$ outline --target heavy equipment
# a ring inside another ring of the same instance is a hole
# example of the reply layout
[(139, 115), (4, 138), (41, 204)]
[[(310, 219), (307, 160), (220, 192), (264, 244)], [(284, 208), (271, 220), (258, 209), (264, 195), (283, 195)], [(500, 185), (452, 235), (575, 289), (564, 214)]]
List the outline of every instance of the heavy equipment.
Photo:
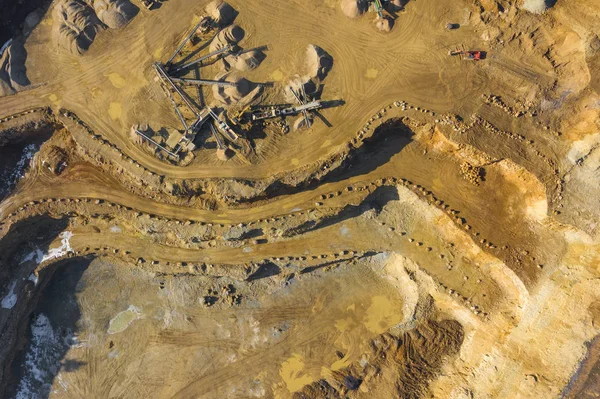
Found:
[(379, 18), (382, 19), (383, 19), (383, 6), (381, 2), (381, 0), (373, 0), (374, 6)]
[(303, 113), (305, 112), (322, 108), (322, 105), (320, 101), (311, 101), (311, 102), (297, 106), (280, 106), (262, 107), (252, 112), (251, 113), (251, 120), (255, 121), (279, 117), (283, 117), (292, 115), (296, 115), (302, 112)]
[[(307, 105), (306, 100), (307, 98), (305, 90), (303, 85), (301, 85), (299, 89), (303, 92), (301, 94), (297, 92), (291, 87), (289, 89), (300, 105), (301, 107)], [(309, 117), (307, 109), (302, 109), (301, 112), (303, 113), (305, 121), (305, 126), (306, 128), (310, 128), (312, 124), (312, 122), (310, 118)]]
[(475, 51), (451, 50), (448, 54), (452, 56), (461, 55), (463, 60), (472, 60), (476, 61), (481, 60), (483, 55), (482, 51)]

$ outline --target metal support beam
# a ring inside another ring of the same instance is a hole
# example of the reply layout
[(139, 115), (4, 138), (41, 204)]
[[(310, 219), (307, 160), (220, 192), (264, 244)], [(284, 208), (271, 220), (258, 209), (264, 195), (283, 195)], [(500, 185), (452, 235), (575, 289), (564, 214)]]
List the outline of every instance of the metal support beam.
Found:
[(305, 104), (293, 107), (279, 106), (281, 107), (273, 107), (264, 111), (254, 112), (251, 117), (254, 121), (258, 120), (274, 118), (281, 116), (283, 117), (300, 113), (305, 111), (309, 111), (318, 109), (323, 107), (322, 103), (317, 100)]
[(169, 84), (173, 89), (182, 99), (186, 104), (191, 111), (198, 117), (201, 116), (196, 108), (192, 103), (191, 100), (185, 92), (174, 83), (170, 77), (166, 72), (161, 64), (155, 62), (153, 65), (157, 73), (161, 79)]
[(172, 61), (183, 48), (185, 45), (191, 38), (200, 26), (202, 23), (202, 18), (201, 21), (197, 24), (180, 45), (172, 55), (166, 63), (166, 65), (170, 65)]
[(164, 147), (162, 146), (154, 140), (147, 136), (135, 128), (135, 132), (143, 138), (151, 143), (161, 150), (165, 152), (169, 155), (176, 158), (180, 158), (177, 154), (170, 151)]
[(210, 107), (207, 107), (209, 113), (216, 123), (219, 128), (230, 140), (235, 141), (237, 140), (239, 136), (232, 130), (226, 122), (220, 120), (218, 117)]
[[(294, 89), (290, 87), (290, 90), (300, 105), (305, 105), (300, 96)], [(308, 129), (311, 125), (310, 119), (309, 118), (308, 113), (306, 110), (302, 110), (302, 112), (304, 116), (306, 124), (306, 126)]]
[(382, 19), (383, 19), (383, 8), (382, 4), (380, 0), (374, 0), (375, 8), (379, 18)]
[(218, 134), (218, 133), (213, 125), (214, 124), (210, 124), (210, 129), (217, 143), (218, 148), (221, 149), (225, 149), (225, 147), (221, 139)]
[(175, 82), (179, 82), (184, 84), (197, 85), (207, 85), (230, 86), (236, 86), (236, 83), (232, 82), (222, 81), (211, 80), (199, 79), (195, 79), (179, 78), (171, 77), (171, 79)]
[(199, 59), (192, 61), (177, 68), (173, 70), (173, 73), (175, 73), (188, 68), (216, 55), (219, 55), (223, 53), (231, 51), (233, 47), (232, 45), (229, 45), (221, 49), (208, 54), (199, 58)]
[(171, 93), (169, 91), (169, 98), (175, 110), (175, 111), (183, 126), (186, 133), (188, 131), (188, 127), (186, 122), (177, 105)]

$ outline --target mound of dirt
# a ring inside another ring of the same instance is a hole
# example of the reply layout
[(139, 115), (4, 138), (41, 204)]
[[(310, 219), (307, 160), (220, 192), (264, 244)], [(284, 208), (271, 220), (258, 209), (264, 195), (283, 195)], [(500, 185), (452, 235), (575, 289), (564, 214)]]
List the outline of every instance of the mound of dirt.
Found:
[(245, 32), (242, 28), (237, 25), (232, 25), (224, 29), (219, 32), (212, 41), (210, 45), (210, 51), (213, 52), (223, 48), (229, 45), (234, 45), (241, 41), (245, 36)]
[(218, 150), (217, 148), (216, 154), (217, 158), (222, 161), (226, 161), (230, 159), (234, 155), (232, 151), (229, 149), (223, 149), (219, 148)]
[[(443, 364), (458, 353), (463, 342), (464, 334), (462, 325), (457, 320), (427, 320), (399, 336), (387, 332), (371, 342), (369, 362), (352, 364), (349, 368), (344, 371), (334, 373), (326, 379), (319, 380), (305, 386), (292, 397), (296, 399), (319, 399), (348, 397), (348, 392), (358, 390), (361, 386), (365, 385), (363, 392), (377, 392), (378, 387), (374, 386), (384, 383), (380, 379), (376, 382), (372, 379), (375, 374), (384, 375), (390, 370), (395, 370), (396, 381), (392, 381), (396, 387), (395, 397), (404, 398), (421, 398), (426, 390), (429, 383), (441, 372)], [(379, 397), (375, 393), (372, 397)]]
[(222, 27), (231, 24), (237, 15), (237, 11), (233, 7), (227, 3), (221, 0), (215, 0), (207, 5), (205, 9), (207, 15), (211, 17), (214, 22), (218, 25)]
[(128, 0), (95, 0), (93, 3), (93, 7), (99, 20), (101, 21), (110, 28), (116, 29), (124, 27), (135, 15), (137, 10)]
[(311, 43), (307, 48), (306, 53), (306, 62), (308, 69), (308, 75), (313, 78), (317, 78), (321, 80), (325, 78), (327, 74), (333, 66), (333, 59), (326, 51), (319, 47)]
[(12, 94), (20, 90), (25, 86), (29, 85), (30, 83), (26, 75), (26, 70), (25, 66), (26, 54), (23, 41), (19, 39), (11, 41), (11, 43), (0, 56), (0, 96)]
[(97, 17), (91, 8), (86, 4), (78, 0), (62, 0), (55, 5), (53, 12), (53, 39), (62, 47), (74, 54), (83, 54), (94, 41), (97, 31), (100, 25)]
[(7, 81), (8, 80), (9, 80), (3, 72), (0, 72), (0, 96), (4, 96), (12, 94), (14, 94), (14, 90)]
[(258, 97), (262, 90), (261, 86), (247, 80), (248, 79), (229, 76), (223, 80), (222, 77), (217, 77), (217, 80), (221, 80), (235, 84), (233, 85), (223, 86), (213, 85), (213, 93), (215, 100), (224, 105), (234, 105), (236, 104), (245, 105), (249, 104)]
[(363, 14), (368, 9), (368, 5), (367, 1), (363, 0), (341, 0), (341, 7), (342, 11), (347, 17), (352, 18), (356, 18)]
[(224, 63), (225, 69), (228, 70), (232, 68), (241, 71), (247, 71), (252, 70), (258, 67), (266, 57), (266, 56), (262, 51), (258, 50), (250, 50), (238, 55), (231, 55), (223, 59)]
[(9, 73), (10, 69), (10, 55), (9, 48), (7, 48), (0, 57), (0, 96), (10, 95), (15, 93), (15, 89), (12, 87), (12, 83), (11, 78)]

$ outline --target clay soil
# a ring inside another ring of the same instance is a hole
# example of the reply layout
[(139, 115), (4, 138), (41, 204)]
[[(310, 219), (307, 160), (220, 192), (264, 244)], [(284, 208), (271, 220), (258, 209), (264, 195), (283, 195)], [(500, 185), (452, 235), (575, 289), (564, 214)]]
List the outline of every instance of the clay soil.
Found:
[[(74, 55), (58, 47), (53, 35), (52, 7), (25, 39), (27, 84), (0, 101), (0, 397), (37, 398), (593, 398), (600, 392), (599, 220), (600, 100), (598, 89), (600, 6), (591, 0), (559, 1), (542, 15), (526, 12), (518, 1), (409, 1), (397, 12), (391, 33), (377, 31), (374, 11), (349, 20), (336, 0), (230, 1), (246, 37), (239, 43), (245, 50), (267, 45), (261, 66), (238, 75), (266, 84), (258, 101), (268, 105), (287, 102), (282, 91), (289, 80), (307, 73), (306, 48), (312, 43), (330, 54), (334, 64), (322, 81), (322, 99), (343, 101), (323, 110), (310, 129), (283, 133), (270, 124), (244, 133), (248, 146), (227, 161), (218, 157), (209, 135), (186, 166), (160, 159), (130, 139), (130, 126), (145, 123), (170, 129), (179, 121), (155, 78), (152, 63), (165, 61), (203, 14), (208, 1), (168, 0), (149, 10), (139, 4), (139, 13), (122, 29), (100, 29), (87, 53)], [(449, 55), (450, 50), (484, 50), (480, 62)], [(214, 79), (221, 71), (218, 63), (201, 68), (202, 79)], [(185, 50), (185, 56), (201, 47), (206, 39)], [(461, 25), (448, 31), (449, 22)]]

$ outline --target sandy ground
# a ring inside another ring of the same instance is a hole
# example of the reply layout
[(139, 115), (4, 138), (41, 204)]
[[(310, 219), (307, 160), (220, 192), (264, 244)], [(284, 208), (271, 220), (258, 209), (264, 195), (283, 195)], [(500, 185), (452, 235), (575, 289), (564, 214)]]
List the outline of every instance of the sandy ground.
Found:
[[(388, 35), (376, 31), (372, 12), (353, 20), (345, 18), (337, 1), (230, 2), (240, 12), (235, 21), (246, 33), (241, 45), (246, 49), (267, 45), (266, 58), (257, 69), (242, 74), (253, 82), (270, 82), (261, 100), (266, 103), (283, 102), (282, 88), (291, 77), (307, 73), (303, 58), (307, 44), (316, 44), (333, 56), (333, 67), (324, 80), (323, 99), (342, 99), (345, 105), (321, 111), (332, 127), (318, 120), (310, 130), (278, 134), (267, 129), (254, 139), (254, 156), (219, 160), (212, 149), (200, 149), (191, 165), (179, 166), (162, 161), (129, 140), (130, 125), (147, 122), (170, 128), (178, 122), (154, 77), (151, 63), (166, 58), (202, 13), (206, 1), (171, 0), (150, 11), (142, 8), (125, 28), (100, 30), (88, 51), (80, 56), (61, 51), (51, 39), (52, 15), (49, 11), (25, 42), (27, 77), (31, 84), (16, 94), (0, 98), (0, 148), (6, 185), (0, 187), (0, 339), (0, 390), (6, 397), (315, 398), (530, 398), (595, 397), (598, 388), (598, 219), (598, 77), (595, 69), (600, 51), (598, 7), (583, 0), (557, 5), (543, 15), (531, 14), (506, 1), (444, 3), (432, 0), (408, 2)], [(451, 49), (485, 50), (486, 58), (476, 63), (447, 55)], [(64, 164), (56, 174), (47, 168), (58, 147)], [(219, 72), (217, 65), (201, 68), (202, 78), (211, 79)], [(448, 21), (461, 24), (458, 30), (446, 30)]]

